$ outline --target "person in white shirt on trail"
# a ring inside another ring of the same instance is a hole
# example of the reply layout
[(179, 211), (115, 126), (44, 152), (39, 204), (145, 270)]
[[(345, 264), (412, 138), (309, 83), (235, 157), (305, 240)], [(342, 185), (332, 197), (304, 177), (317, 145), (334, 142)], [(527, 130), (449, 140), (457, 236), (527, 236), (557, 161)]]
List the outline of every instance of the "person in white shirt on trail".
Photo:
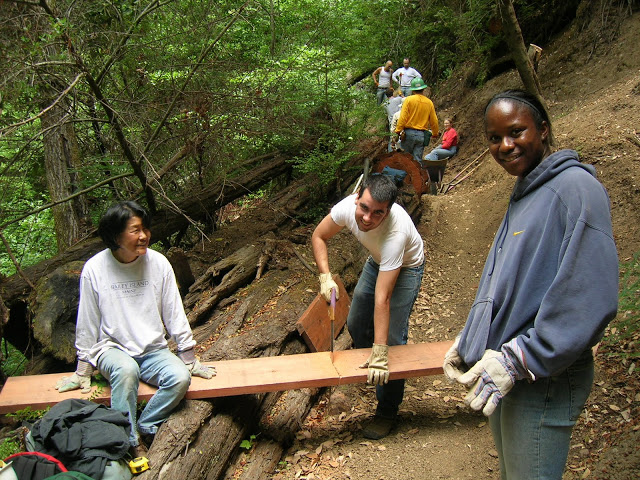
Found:
[(362, 430), (366, 438), (379, 439), (387, 436), (397, 421), (397, 413), (404, 394), (404, 380), (389, 381), (388, 346), (407, 344), (409, 317), (420, 288), (424, 266), (423, 241), (408, 213), (395, 202), (398, 190), (393, 180), (386, 175), (374, 174), (366, 180), (358, 193), (347, 197), (334, 206), (331, 211), (318, 225), (312, 235), (313, 254), (320, 272), (321, 294), (330, 302), (332, 288), (338, 296), (338, 288), (330, 272), (328, 257), (328, 241), (346, 226), (370, 254), (354, 291), (347, 321), (348, 329), (356, 348), (373, 348), (370, 357), (360, 368), (368, 368), (368, 382), (375, 385), (378, 403), (375, 418)]
[(403, 63), (403, 67), (397, 69), (392, 75), (392, 80), (399, 84), (404, 96), (407, 97), (413, 93), (410, 89), (412, 80), (415, 78), (422, 78), (421, 74), (417, 70), (410, 66), (410, 58), (404, 58)]
[[(87, 393), (91, 388), (91, 375), (95, 366), (111, 384), (111, 407), (128, 415), (131, 426), (130, 441), (133, 456), (143, 456), (146, 450), (140, 435), (152, 437), (185, 395), (192, 375), (209, 379), (216, 375), (215, 369), (202, 365), (195, 357), (194, 348), (195, 344), (170, 263), (161, 253), (149, 249), (151, 220), (147, 211), (135, 202), (125, 201), (112, 206), (100, 220), (98, 233), (108, 248), (96, 254), (86, 262), (81, 274), (79, 307), (76, 327), (77, 369), (71, 377), (63, 377), (56, 386), (59, 393), (80, 388)], [(139, 380), (159, 388), (149, 401), (136, 422), (136, 413)], [(165, 332), (177, 343), (177, 356), (168, 349)]]

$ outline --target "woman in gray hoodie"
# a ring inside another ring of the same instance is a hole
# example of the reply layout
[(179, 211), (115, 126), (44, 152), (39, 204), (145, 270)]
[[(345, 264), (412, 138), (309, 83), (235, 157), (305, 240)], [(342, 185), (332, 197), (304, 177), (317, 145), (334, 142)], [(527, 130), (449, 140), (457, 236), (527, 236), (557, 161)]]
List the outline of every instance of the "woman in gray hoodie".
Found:
[(605, 326), (617, 315), (618, 261), (613, 235), (608, 195), (595, 176), (595, 168), (580, 162), (577, 152), (570, 150), (551, 151), (551, 123), (544, 108), (534, 96), (520, 90), (509, 90), (495, 95), (486, 106), (484, 119), (486, 136), (492, 156), (508, 173), (517, 177), (506, 214), (495, 237), (482, 274), (476, 297), (464, 328), (445, 358), (445, 374), (469, 388), (465, 403), (488, 416), (499, 457), (502, 479), (561, 479), (565, 466), (573, 427), (589, 395), (593, 381), (593, 358), (591, 348), (601, 339)]

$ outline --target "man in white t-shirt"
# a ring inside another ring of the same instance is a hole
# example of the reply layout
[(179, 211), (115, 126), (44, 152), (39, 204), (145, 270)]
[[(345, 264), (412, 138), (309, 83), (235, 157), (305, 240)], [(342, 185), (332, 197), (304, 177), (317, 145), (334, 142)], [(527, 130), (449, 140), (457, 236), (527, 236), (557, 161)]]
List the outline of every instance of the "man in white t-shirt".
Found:
[(413, 93), (410, 89), (412, 80), (416, 78), (422, 78), (420, 73), (417, 70), (410, 66), (410, 58), (403, 58), (403, 67), (398, 68), (392, 75), (392, 80), (398, 83), (405, 97), (409, 97)]
[(424, 265), (423, 241), (407, 212), (395, 202), (398, 188), (390, 177), (382, 175), (371, 175), (364, 183), (359, 193), (347, 197), (334, 206), (329, 214), (317, 226), (312, 236), (313, 253), (320, 272), (321, 293), (329, 302), (332, 289), (338, 290), (330, 272), (328, 258), (328, 241), (346, 226), (370, 253), (353, 294), (352, 302), (347, 321), (347, 326), (357, 348), (373, 348), (370, 357), (360, 368), (368, 368), (368, 382), (377, 386), (376, 391), (378, 403), (374, 419), (362, 430), (366, 438), (379, 439), (387, 435), (397, 421), (397, 413), (404, 394), (404, 380), (389, 381), (388, 346), (407, 344), (409, 317), (420, 287)]
[[(168, 260), (160, 253), (149, 249), (151, 220), (147, 211), (135, 202), (125, 201), (112, 206), (100, 220), (98, 233), (108, 248), (96, 254), (85, 263), (80, 280), (80, 297), (76, 329), (77, 369), (72, 376), (62, 378), (56, 386), (60, 393), (80, 388), (84, 394), (91, 390), (91, 375), (95, 366), (111, 384), (111, 407), (128, 415), (131, 427), (129, 439), (132, 457), (145, 456), (146, 447), (141, 435), (149, 442), (186, 393), (192, 375), (210, 379), (216, 374), (215, 369), (203, 365), (196, 359), (194, 349), (196, 343), (182, 305), (173, 270)], [(136, 415), (139, 380), (158, 387), (137, 420)], [(167, 334), (177, 343), (177, 356), (168, 349)]]

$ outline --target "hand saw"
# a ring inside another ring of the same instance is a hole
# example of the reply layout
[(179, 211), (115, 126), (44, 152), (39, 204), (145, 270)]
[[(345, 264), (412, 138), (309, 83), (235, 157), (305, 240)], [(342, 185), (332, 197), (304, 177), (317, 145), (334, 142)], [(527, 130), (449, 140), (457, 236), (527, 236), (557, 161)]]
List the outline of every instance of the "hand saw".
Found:
[(331, 300), (329, 310), (329, 317), (331, 321), (330, 342), (330, 353), (332, 364), (334, 359), (334, 329), (335, 319), (336, 297), (336, 290), (334, 287), (331, 291)]

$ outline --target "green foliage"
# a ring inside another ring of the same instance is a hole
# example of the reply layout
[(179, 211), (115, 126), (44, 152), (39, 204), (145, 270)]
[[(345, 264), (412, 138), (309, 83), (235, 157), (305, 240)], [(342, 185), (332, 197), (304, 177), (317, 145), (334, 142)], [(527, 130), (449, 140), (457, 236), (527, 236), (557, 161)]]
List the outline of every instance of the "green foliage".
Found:
[(240, 444), (239, 447), (244, 449), (248, 451), (252, 449), (254, 445), (256, 439), (256, 435), (252, 435), (247, 439), (243, 440)]
[[(0, 225), (4, 225), (20, 216), (24, 213), (35, 209), (48, 202), (46, 195), (45, 172), (41, 162), (32, 161), (19, 146), (24, 142), (28, 142), (30, 137), (38, 131), (32, 126), (28, 126), (22, 129), (10, 131), (0, 144), (0, 208)], [(53, 256), (58, 251), (53, 231), (53, 218), (49, 209), (38, 214), (28, 217), (1, 230), (2, 234), (9, 245), (16, 260), (24, 267), (37, 263), (41, 259)], [(16, 100), (22, 108), (16, 108), (14, 103), (5, 105), (4, 112), (10, 121), (28, 113), (29, 105), (33, 104), (33, 89), (25, 87)], [(4, 247), (0, 247), (0, 274), (11, 275), (16, 271), (8, 253)], [(33, 155), (42, 154), (38, 149)]]
[(319, 127), (324, 131), (318, 139), (315, 147), (303, 157), (297, 157), (293, 159), (296, 171), (306, 174), (313, 174), (321, 185), (326, 185), (335, 179), (340, 168), (352, 157), (357, 153), (349, 149), (352, 138), (342, 138), (340, 132), (328, 126), (323, 125)]
[(300, 213), (296, 215), (296, 219), (302, 223), (302, 224), (313, 225), (317, 224), (327, 213), (330, 209), (330, 205), (326, 202), (320, 202)]
[(12, 413), (7, 413), (6, 416), (14, 419), (18, 422), (24, 422), (22, 421), (30, 422), (34, 422), (38, 420), (44, 416), (50, 409), (50, 407), (40, 410), (32, 410), (30, 406)]
[(616, 319), (610, 324), (607, 335), (603, 338), (603, 344), (610, 347), (611, 355), (636, 358), (640, 357), (640, 252), (637, 252), (629, 262), (621, 264), (620, 270), (621, 276), (618, 312)]
[(2, 363), (0, 367), (5, 376), (18, 376), (22, 374), (26, 366), (27, 360), (25, 356), (17, 349), (3, 338), (2, 337), (0, 344)]
[[(487, 79), (491, 55), (501, 51), (502, 35), (489, 32), (488, 24), (497, 16), (494, 0), (424, 0), (416, 3), (399, 0), (283, 0), (276, 2), (250, 2), (239, 16), (239, 3), (233, 0), (162, 2), (149, 9), (144, 2), (58, 0), (51, 4), (54, 16), (34, 3), (27, 17), (12, 1), (2, 8), (3, 67), (7, 75), (1, 80), (0, 151), (0, 217), (6, 222), (50, 201), (44, 161), (48, 152), (44, 134), (45, 112), (56, 100), (77, 139), (79, 164), (69, 168), (75, 189), (82, 189), (116, 175), (133, 172), (133, 163), (151, 178), (175, 158), (175, 163), (158, 182), (151, 182), (160, 206), (180, 202), (198, 188), (242, 175), (240, 168), (247, 160), (275, 151), (295, 158), (296, 173), (313, 175), (314, 184), (325, 185), (339, 178), (345, 163), (354, 154), (352, 145), (369, 135), (387, 133), (366, 128), (381, 116), (371, 92), (352, 85), (372, 87), (370, 72), (389, 58), (397, 67), (406, 55), (431, 84), (450, 75), (461, 62), (476, 61), (476, 81)], [(27, 266), (56, 253), (53, 216), (47, 211), (1, 230), (22, 266)], [(140, 180), (132, 176), (92, 191), (83, 197), (94, 226), (107, 205), (120, 198), (140, 198)], [(550, 16), (549, 9), (560, 2), (517, 1), (516, 7), (521, 23)], [(6, 252), (0, 247), (0, 273), (11, 275), (15, 270)], [(565, 12), (570, 12), (578, 0), (568, 0)], [(66, 90), (74, 79), (78, 80), (73, 89)], [(110, 106), (106, 109), (98, 96)]]
[[(104, 388), (109, 386), (109, 382), (103, 376), (99, 373), (91, 378), (91, 386), (96, 388), (92, 392), (88, 399), (91, 401), (93, 401), (103, 394)], [(143, 408), (141, 408), (140, 411), (141, 412)]]
[[(50, 211), (46, 210), (37, 215), (29, 217), (15, 224), (9, 225), (2, 233), (9, 244), (16, 259), (23, 268), (36, 263), (43, 259), (52, 257), (58, 252), (53, 231), (53, 219)], [(0, 273), (7, 276), (16, 273), (15, 266), (4, 248), (0, 253)], [(16, 202), (11, 208), (18, 206), (23, 211), (34, 208), (39, 202), (25, 200)]]
[(18, 441), (12, 438), (5, 438), (0, 444), (0, 459), (4, 459), (11, 455), (12, 455), (21, 451), (21, 447)]

